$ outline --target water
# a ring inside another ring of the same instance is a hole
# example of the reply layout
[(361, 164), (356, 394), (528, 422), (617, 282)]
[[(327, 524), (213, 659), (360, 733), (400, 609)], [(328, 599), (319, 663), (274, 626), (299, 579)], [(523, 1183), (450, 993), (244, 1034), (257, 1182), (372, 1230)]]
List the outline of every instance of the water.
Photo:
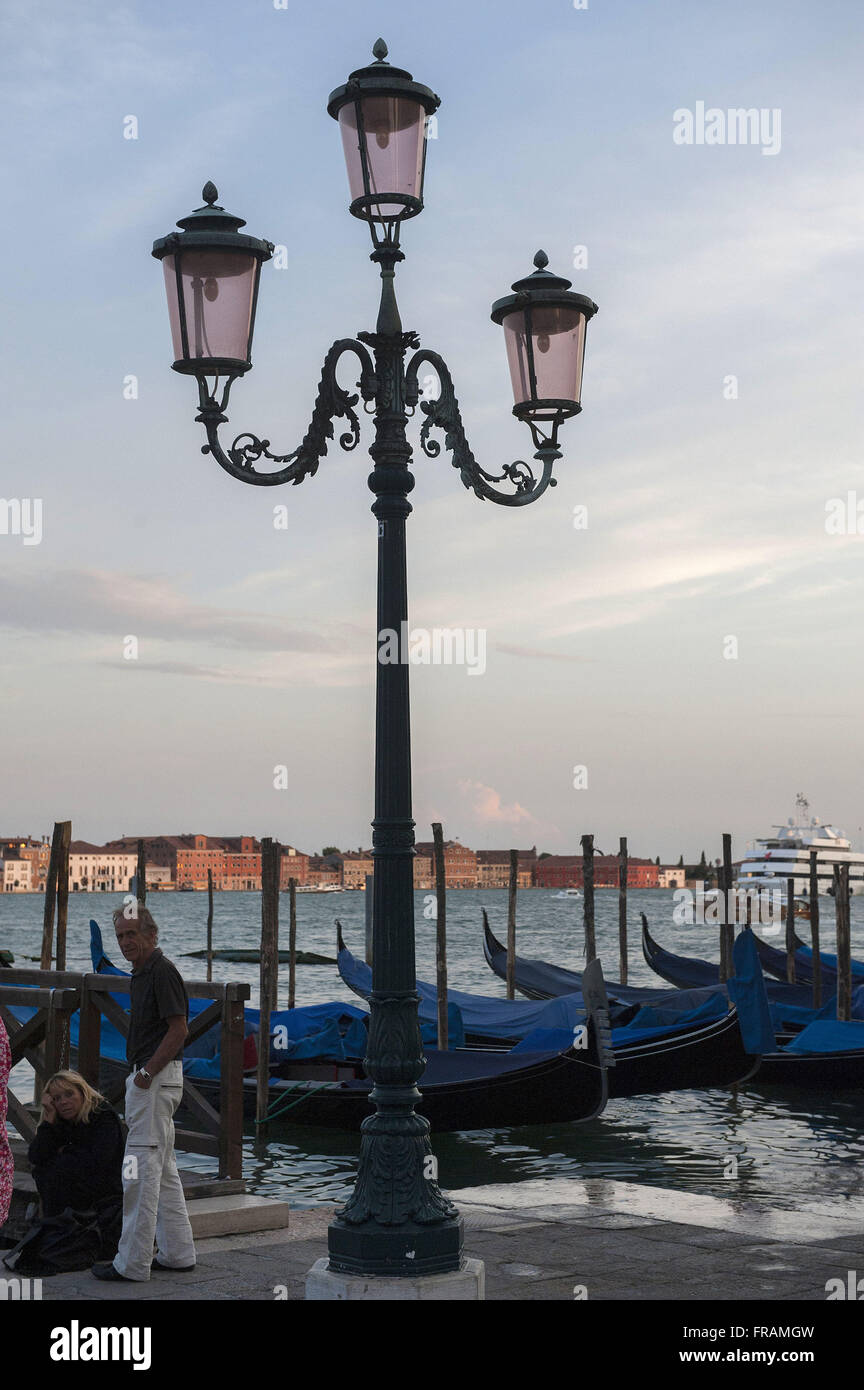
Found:
[[(587, 1124), (538, 1126), (432, 1136), (442, 1184), (448, 1190), (541, 1178), (604, 1177), (791, 1209), (818, 1202), (842, 1203), (864, 1218), (864, 1095), (847, 1091), (834, 1096), (773, 1088), (760, 1091), (751, 1083), (738, 1091), (682, 1092), (610, 1102), (603, 1116)], [(245, 1147), (245, 1172), (251, 1191), (288, 1198), (296, 1206), (330, 1205), (348, 1196), (356, 1170), (359, 1136), (284, 1124), (272, 1127), (267, 1146), (256, 1145), (250, 1131)], [(500, 939), (506, 935), (506, 890), (461, 890), (447, 894), (449, 980), (451, 987), (503, 998), (505, 986), (490, 973), (482, 954), (481, 905)], [(582, 901), (556, 900), (549, 890), (530, 890), (519, 896), (517, 942), (520, 955), (540, 957), (577, 970), (582, 967)], [(641, 956), (638, 913), (645, 911), (656, 939), (674, 952), (717, 960), (717, 928), (672, 923), (673, 892), (633, 890), (629, 893), (630, 984), (658, 985)], [(363, 955), (365, 894), (353, 893), (298, 896), (298, 948), (332, 956), (336, 954), (335, 918), (339, 917), (348, 946)], [(204, 978), (204, 962), (181, 957), (206, 945), (206, 893), (152, 895), (149, 905), (160, 925), (161, 945), (190, 978)], [(0, 949), (11, 949), (21, 966), (40, 951), (43, 901), (40, 895), (0, 896)], [(112, 941), (111, 910), (117, 900), (98, 894), (74, 894), (69, 903), (67, 969), (89, 970), (89, 917), (99, 920), (109, 955), (122, 964)], [(214, 896), (214, 947), (257, 947), (260, 929), (260, 895), (253, 893), (224, 893)], [(298, 1005), (336, 999), (358, 1002), (340, 981), (335, 966), (298, 967)], [(617, 978), (617, 892), (599, 891), (596, 896), (597, 942), (609, 978)], [(418, 976), (435, 979), (435, 921), (423, 915), (431, 895), (416, 893)], [(259, 967), (216, 961), (214, 979), (247, 981), (257, 1005)], [(864, 959), (864, 897), (852, 899), (853, 956)], [(822, 941), (828, 951), (834, 942), (832, 900), (822, 898)], [(287, 967), (283, 967), (278, 1006), (287, 1006)], [(282, 897), (282, 946), (287, 935), (287, 894)], [(212, 1161), (187, 1155), (183, 1160), (209, 1171)], [(14, 1073), (13, 1086), (20, 1095), (26, 1063)], [(805, 921), (798, 932), (809, 940)]]

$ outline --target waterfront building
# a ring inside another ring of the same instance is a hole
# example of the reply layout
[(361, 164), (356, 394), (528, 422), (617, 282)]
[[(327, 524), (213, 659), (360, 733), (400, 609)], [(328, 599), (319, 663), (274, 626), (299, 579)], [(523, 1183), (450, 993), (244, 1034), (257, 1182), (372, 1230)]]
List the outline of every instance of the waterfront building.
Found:
[(0, 870), (2, 874), (0, 878), (0, 890), (4, 893), (32, 891), (31, 886), (31, 865), (28, 859), (14, 857), (10, 851), (0, 859)]
[[(537, 861), (535, 875), (537, 887), (564, 889), (568, 887), (583, 888), (583, 857), (579, 855), (549, 855)], [(658, 888), (659, 867), (649, 859), (628, 857), (627, 887), (638, 888)], [(594, 887), (602, 889), (619, 887), (619, 855), (594, 854)]]
[(365, 887), (366, 876), (373, 873), (374, 863), (371, 850), (359, 850), (355, 852), (346, 852), (341, 855), (342, 869), (342, 883), (345, 888), (361, 889)]
[(123, 850), (113, 850), (97, 846), (85, 841), (78, 840), (70, 842), (69, 853), (69, 892), (99, 892), (126, 893), (130, 891), (137, 866), (137, 855)]
[(665, 866), (661, 865), (658, 869), (658, 888), (677, 889), (685, 887), (685, 868), (677, 866)]
[[(477, 872), (477, 888), (508, 888), (510, 877), (510, 850), (477, 850), (476, 854)], [(536, 846), (529, 850), (517, 850), (517, 888), (533, 888), (535, 881), (534, 875), (537, 861)]]
[[(445, 888), (473, 888), (477, 886), (478, 877), (477, 870), (477, 857), (474, 851), (464, 846), (457, 840), (449, 840), (444, 843)], [(434, 842), (419, 842), (415, 847), (418, 853), (429, 858), (434, 865)], [(434, 866), (431, 877), (434, 883)]]
[(302, 852), (291, 846), (282, 846), (280, 870), (280, 889), (285, 890), (289, 889), (289, 879), (293, 877), (298, 885), (308, 883), (308, 877), (309, 855)]

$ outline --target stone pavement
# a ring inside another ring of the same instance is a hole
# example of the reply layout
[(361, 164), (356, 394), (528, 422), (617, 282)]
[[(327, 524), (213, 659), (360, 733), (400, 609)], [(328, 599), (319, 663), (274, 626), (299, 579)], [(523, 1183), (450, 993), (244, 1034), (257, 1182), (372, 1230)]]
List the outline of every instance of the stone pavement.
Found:
[[(561, 1179), (476, 1188), (453, 1194), (466, 1221), (465, 1253), (486, 1262), (486, 1300), (676, 1300), (825, 1300), (828, 1279), (846, 1279), (849, 1269), (864, 1275), (864, 1219), (850, 1204), (822, 1204), (790, 1212), (616, 1181)], [(305, 1277), (315, 1260), (326, 1254), (326, 1231), (332, 1207), (292, 1211), (290, 1229), (197, 1241), (199, 1264), (192, 1274), (155, 1273), (148, 1284), (101, 1283), (87, 1271), (44, 1279), (43, 1300), (302, 1300)]]

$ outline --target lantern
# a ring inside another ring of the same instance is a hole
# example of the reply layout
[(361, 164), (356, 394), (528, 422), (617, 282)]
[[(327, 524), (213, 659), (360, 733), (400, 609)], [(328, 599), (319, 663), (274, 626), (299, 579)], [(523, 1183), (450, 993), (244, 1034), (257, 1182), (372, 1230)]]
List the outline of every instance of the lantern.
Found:
[(428, 88), (413, 81), (410, 73), (386, 63), (387, 45), (379, 38), (373, 48), (376, 63), (352, 72), (347, 83), (332, 92), (328, 102), (328, 112), (339, 122), (348, 172), (352, 215), (374, 222), (402, 221), (422, 211), (427, 127), (427, 119), (437, 108), (441, 100)]
[(491, 318), (503, 326), (515, 401), (513, 412), (518, 418), (533, 422), (551, 422), (555, 425), (579, 412), (584, 361), (587, 322), (597, 311), (597, 305), (587, 296), (571, 292), (571, 281), (547, 271), (548, 259), (542, 250), (534, 258), (535, 272), (511, 285), (514, 293), (499, 300), (492, 307)]
[(211, 181), (202, 190), (205, 205), (177, 222), (183, 232), (173, 232), (155, 242), (151, 253), (163, 263), (175, 359), (172, 369), (189, 374), (241, 375), (251, 368), (251, 349), (261, 264), (273, 254), (273, 244), (238, 232), (246, 222), (215, 204), (219, 193)]

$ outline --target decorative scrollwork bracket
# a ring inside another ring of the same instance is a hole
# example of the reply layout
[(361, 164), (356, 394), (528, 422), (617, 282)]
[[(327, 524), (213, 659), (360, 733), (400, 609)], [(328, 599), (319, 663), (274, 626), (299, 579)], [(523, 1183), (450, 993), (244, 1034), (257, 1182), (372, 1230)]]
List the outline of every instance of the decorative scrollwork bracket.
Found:
[[(211, 391), (204, 376), (199, 377), (199, 413), (195, 419), (204, 425), (208, 441), (201, 453), (210, 453), (231, 476), (252, 485), (269, 486), (285, 483), (299, 484), (305, 477), (314, 475), (334, 433), (333, 422), (338, 418), (349, 420), (349, 429), (338, 438), (344, 450), (353, 450), (359, 441), (360, 429), (355, 407), (361, 397), (365, 403), (375, 400), (377, 383), (374, 366), (368, 350), (357, 340), (345, 339), (334, 342), (325, 359), (310, 426), (299, 448), (282, 456), (270, 452), (270, 441), (248, 432), (237, 435), (229, 449), (223, 449), (218, 433), (220, 425), (227, 423), (226, 413), (231, 386), (237, 374), (226, 377), (221, 397), (217, 402), (218, 378)], [(355, 394), (338, 385), (336, 369), (342, 354), (353, 351), (359, 359), (361, 371)], [(254, 466), (262, 457), (287, 467), (269, 473), (259, 473)]]
[[(428, 436), (432, 428), (444, 429), (444, 447), (452, 453), (452, 466), (459, 470), (463, 485), (481, 499), (507, 506), (522, 506), (532, 503), (550, 486), (557, 486), (552, 474), (553, 463), (562, 456), (554, 438), (540, 442), (534, 457), (542, 464), (538, 477), (527, 462), (519, 460), (504, 466), (500, 475), (492, 475), (481, 468), (468, 444), (450, 372), (440, 355), (428, 349), (421, 349), (411, 358), (406, 371), (405, 401), (407, 406), (416, 406), (419, 400), (425, 419), (421, 428), (420, 439), (422, 450), (430, 459), (439, 456), (442, 444)], [(429, 363), (439, 379), (441, 390), (437, 399), (421, 402), (418, 372), (423, 362)], [(516, 489), (510, 494), (489, 485), (506, 481)]]

